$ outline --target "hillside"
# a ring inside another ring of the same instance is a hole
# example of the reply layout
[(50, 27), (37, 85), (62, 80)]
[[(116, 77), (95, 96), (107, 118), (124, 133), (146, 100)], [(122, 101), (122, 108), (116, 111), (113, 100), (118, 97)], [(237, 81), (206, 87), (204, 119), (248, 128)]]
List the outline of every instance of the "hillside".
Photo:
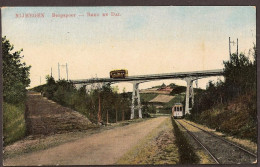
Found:
[(174, 96), (164, 95), (159, 95), (157, 96), (153, 99), (148, 102), (152, 103), (167, 103), (174, 98)]
[(215, 106), (210, 109), (203, 111), (200, 115), (194, 116), (190, 119), (201, 124), (207, 125), (209, 127), (225, 133), (229, 135), (238, 137), (239, 138), (249, 139), (255, 142), (257, 141), (257, 119), (256, 114), (257, 116), (256, 99), (256, 92), (250, 92), (241, 96), (237, 97), (226, 104), (220, 105)]
[(27, 102), (26, 107), (27, 105), (26, 114), (27, 130), (30, 135), (35, 135), (59, 133), (69, 131), (88, 129), (91, 125), (91, 123), (86, 117), (75, 111), (69, 108), (64, 107), (48, 99), (41, 96), (40, 93), (30, 92), (28, 94)]
[(230, 55), (230, 60), (223, 62), (225, 68), (224, 69), (223, 75), (225, 78), (224, 82), (220, 80), (214, 83), (215, 82), (210, 81), (207, 86), (207, 89), (203, 92), (198, 93), (195, 97), (194, 107), (191, 112), (189, 119), (206, 125), (219, 131), (224, 132), (228, 135), (233, 136), (240, 138), (245, 138), (255, 142), (257, 141), (257, 94), (256, 96), (257, 88), (256, 77), (257, 72), (256, 59), (257, 55), (256, 48), (255, 44), (251, 51), (246, 56), (245, 53), (235, 54)]
[[(163, 85), (154, 86), (151, 88), (141, 90), (140, 93), (142, 103), (148, 105), (148, 109), (149, 107), (151, 108), (151, 112), (156, 112), (153, 110), (157, 110), (155, 111), (161, 113), (170, 114), (171, 112), (172, 106), (176, 103), (183, 103), (184, 105), (184, 101), (186, 88), (185, 86), (174, 85), (176, 84), (172, 83), (168, 85), (162, 84)], [(204, 91), (201, 89), (194, 89), (195, 93), (199, 91)]]

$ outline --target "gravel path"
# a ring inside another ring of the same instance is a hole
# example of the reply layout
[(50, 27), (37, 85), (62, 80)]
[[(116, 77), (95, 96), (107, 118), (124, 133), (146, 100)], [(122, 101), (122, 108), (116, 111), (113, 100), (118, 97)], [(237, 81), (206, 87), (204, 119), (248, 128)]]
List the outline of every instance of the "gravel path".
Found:
[(183, 120), (179, 120), (180, 123), (184, 126), (198, 138), (202, 144), (206, 146), (215, 157), (219, 160), (221, 164), (250, 164), (254, 162), (255, 162), (256, 159), (248, 154), (233, 146), (221, 140), (206, 133), (201, 130), (190, 125), (184, 121)]
[(175, 142), (175, 136), (174, 136), (172, 123), (170, 117), (167, 117), (169, 118), (160, 125), (160, 126), (153, 130), (153, 132), (148, 135), (143, 139), (134, 147), (117, 162), (117, 164), (122, 165), (129, 165), (127, 164), (136, 165), (156, 165), (171, 164), (171, 165), (180, 163), (179, 162), (179, 155), (178, 148)]
[(104, 165), (113, 164), (131, 148), (137, 144), (143, 138), (151, 132), (154, 128), (158, 127), (161, 123), (167, 119), (167, 117), (160, 117), (152, 119), (146, 121), (126, 126), (116, 128), (99, 133), (88, 136), (73, 142), (67, 143), (45, 150), (19, 156), (11, 159), (7, 159), (4, 161), (4, 165), (11, 166), (19, 166), (52, 165)]

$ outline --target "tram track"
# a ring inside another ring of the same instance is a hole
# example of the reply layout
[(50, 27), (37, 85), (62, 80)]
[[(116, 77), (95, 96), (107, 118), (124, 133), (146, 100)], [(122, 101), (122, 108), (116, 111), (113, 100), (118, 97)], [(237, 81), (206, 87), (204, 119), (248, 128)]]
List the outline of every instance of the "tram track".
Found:
[(216, 164), (251, 164), (255, 162), (256, 162), (257, 156), (257, 155), (246, 149), (223, 138), (201, 128), (184, 120), (175, 120), (179, 125), (185, 129), (190, 136), (210, 155)]

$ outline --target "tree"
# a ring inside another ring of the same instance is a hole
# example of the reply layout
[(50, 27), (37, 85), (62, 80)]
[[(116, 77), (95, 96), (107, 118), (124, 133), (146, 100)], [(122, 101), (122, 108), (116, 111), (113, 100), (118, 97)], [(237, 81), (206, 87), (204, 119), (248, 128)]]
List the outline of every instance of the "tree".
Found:
[(31, 67), (32, 66), (26, 66), (26, 65), (22, 60), (23, 56), (21, 55), (22, 49), (19, 51), (12, 52), (14, 48), (14, 46), (10, 44), (9, 40), (6, 39), (6, 37), (2, 37), (2, 43), (3, 63), (3, 98), (5, 102), (16, 104), (17, 103), (24, 102), (26, 95), (26, 87), (28, 87), (30, 83), (29, 75), (29, 71)]
[(253, 60), (250, 60), (248, 56), (244, 56), (246, 55), (242, 53), (240, 53), (238, 57), (236, 54), (232, 54), (230, 61), (225, 61), (223, 62), (225, 66), (224, 71), (224, 77), (226, 78), (225, 85), (227, 87), (226, 92), (227, 90), (226, 95), (227, 94), (232, 98), (247, 92), (248, 90), (252, 90), (256, 88), (256, 49), (254, 45)]
[(184, 86), (175, 86), (175, 88), (173, 88), (173, 89), (170, 93), (170, 95), (174, 95), (179, 94), (186, 91), (186, 87)]
[(166, 87), (165, 83), (163, 83), (160, 88), (165, 88)]
[(48, 75), (46, 77), (46, 81), (47, 83), (43, 90), (44, 92), (44, 96), (45, 96), (50, 99), (53, 99), (54, 98), (54, 94), (57, 89), (57, 85), (53, 77)]
[[(192, 113), (198, 114), (206, 110), (210, 109), (213, 105), (223, 104), (227, 103), (238, 96), (256, 91), (256, 48), (254, 44), (253, 50), (251, 50), (247, 57), (244, 53), (240, 53), (237, 57), (237, 54), (232, 54), (229, 61), (224, 61), (223, 63), (225, 67), (224, 72), (225, 82), (219, 81), (216, 84), (211, 81), (208, 83), (206, 91), (198, 92), (195, 96), (195, 105), (192, 110)], [(252, 59), (249, 59), (251, 55)]]

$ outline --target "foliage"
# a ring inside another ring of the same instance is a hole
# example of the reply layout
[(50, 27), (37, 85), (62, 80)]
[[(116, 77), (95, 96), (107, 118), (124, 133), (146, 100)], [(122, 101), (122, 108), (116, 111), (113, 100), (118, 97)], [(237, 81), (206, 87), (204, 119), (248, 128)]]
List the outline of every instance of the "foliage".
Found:
[(5, 39), (7, 38), (3, 36), (2, 41), (3, 65), (3, 97), (4, 101), (10, 103), (15, 104), (20, 103), (25, 101), (26, 93), (26, 87), (28, 87), (30, 83), (29, 75), (29, 71), (31, 67), (32, 66), (26, 66), (26, 65), (22, 60), (23, 56), (21, 55), (22, 49), (19, 51), (14, 51), (13, 53), (14, 46), (10, 44), (9, 40)]
[[(198, 92), (195, 96), (195, 102), (189, 118), (197, 122), (205, 124), (220, 131), (243, 138), (247, 138), (253, 140), (251, 141), (256, 141), (257, 114), (256, 105), (256, 48), (254, 44), (253, 50), (251, 50), (247, 57), (244, 53), (240, 53), (238, 57), (236, 54), (232, 54), (230, 61), (224, 61), (224, 73), (225, 81), (217, 81), (215, 84), (211, 81), (208, 83), (206, 91)], [(232, 108), (232, 107), (227, 110), (228, 106), (237, 106)]]
[(3, 62), (2, 66), (3, 70), (3, 102), (4, 100), (3, 107), (3, 129), (4, 145), (12, 143), (15, 141), (20, 139), (25, 136), (26, 130), (24, 113), (25, 111), (26, 89), (30, 84), (29, 73), (31, 66), (27, 66), (22, 60), (23, 56), (21, 55), (22, 49), (19, 51), (13, 51), (14, 47), (6, 37), (2, 37), (2, 46)]
[(3, 129), (4, 145), (10, 144), (11, 143), (24, 137), (26, 133), (26, 129), (25, 120), (24, 116), (25, 106), (21, 104), (17, 106), (4, 102), (3, 105)]
[(247, 57), (243, 54), (241, 53), (238, 58), (234, 53), (231, 57), (231, 61), (228, 61), (224, 62), (225, 67), (224, 72), (224, 76), (226, 79), (225, 83), (226, 93), (229, 94), (230, 98), (232, 98), (240, 95), (245, 93), (249, 90), (255, 90), (256, 88), (256, 49), (254, 45), (254, 49), (253, 56), (254, 57), (253, 61), (250, 61), (249, 57)]
[(165, 88), (166, 87), (165, 83), (163, 83), (160, 88)]
[(148, 102), (143, 102), (142, 105), (142, 112), (145, 113), (156, 113), (156, 109), (154, 105), (149, 105)]
[[(224, 72), (225, 81), (218, 81), (217, 83), (213, 83), (211, 80), (208, 84), (206, 91), (197, 93), (195, 97), (195, 105), (193, 108), (193, 113), (199, 113), (202, 111), (209, 109), (214, 106), (218, 104), (226, 104), (230, 101), (236, 97), (241, 95), (246, 94), (251, 91), (256, 91), (256, 49), (254, 45), (253, 52), (250, 52), (249, 56), (245, 56), (242, 52), (238, 57), (236, 54), (232, 54), (230, 61), (223, 61), (225, 67)], [(253, 61), (249, 59), (250, 54), (253, 58)]]
[(103, 86), (99, 89), (94, 89), (88, 90), (88, 94), (85, 86), (77, 90), (71, 82), (64, 80), (55, 81), (53, 77), (48, 76), (46, 77), (47, 83), (44, 85), (33, 88), (34, 91), (42, 92), (44, 96), (64, 106), (69, 107), (81, 113), (89, 118), (93, 122), (98, 122), (99, 101), (100, 101), (101, 115), (103, 122), (116, 122), (120, 120), (130, 119), (130, 97), (128, 93), (124, 92), (120, 94), (117, 92), (118, 90), (115, 86), (115, 89), (108, 84)]
[(40, 91), (43, 92), (44, 92), (44, 96), (45, 96), (50, 99), (52, 99), (54, 97), (54, 93), (57, 89), (57, 86), (53, 77), (49, 76), (46, 76), (47, 83), (43, 90)]
[(173, 88), (173, 89), (170, 93), (170, 95), (173, 95), (174, 97), (174, 95), (182, 93), (186, 91), (186, 86), (176, 86), (174, 87)]
[(177, 85), (173, 83), (171, 83), (167, 86), (170, 86), (170, 88), (175, 88)]

